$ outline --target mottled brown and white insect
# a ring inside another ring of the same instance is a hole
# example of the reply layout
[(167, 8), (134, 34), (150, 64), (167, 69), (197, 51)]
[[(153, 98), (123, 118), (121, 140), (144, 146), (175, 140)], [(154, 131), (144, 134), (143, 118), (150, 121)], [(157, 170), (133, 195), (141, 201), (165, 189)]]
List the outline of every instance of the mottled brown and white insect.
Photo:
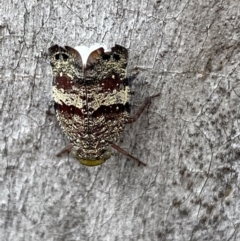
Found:
[(112, 156), (110, 146), (127, 156), (132, 158), (145, 165), (145, 164), (125, 151), (115, 144), (127, 123), (132, 123), (138, 118), (145, 108), (150, 102), (151, 98), (159, 95), (156, 95), (148, 98), (133, 119), (129, 116), (130, 106), (129, 102), (130, 98), (130, 88), (128, 82), (126, 71), (128, 58), (128, 53), (127, 49), (119, 45), (115, 45), (110, 51), (105, 52), (103, 47), (99, 47), (91, 49), (84, 47), (78, 47), (74, 48), (67, 46), (63, 47), (56, 45), (49, 48), (50, 59), (53, 75), (53, 95), (57, 118), (64, 133), (72, 144), (63, 149), (58, 155), (66, 151), (71, 151), (74, 156), (83, 164), (89, 166), (95, 166), (103, 163)]

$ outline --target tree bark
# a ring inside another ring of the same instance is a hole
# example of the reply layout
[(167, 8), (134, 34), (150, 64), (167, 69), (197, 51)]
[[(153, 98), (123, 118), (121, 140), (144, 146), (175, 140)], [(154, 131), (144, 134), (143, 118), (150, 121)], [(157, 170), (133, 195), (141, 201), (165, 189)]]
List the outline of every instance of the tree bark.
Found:
[[(239, 182), (240, 138), (239, 111), (240, 91), (239, 78), (240, 40), (239, 1), (182, 0), (170, 1), (153, 0), (145, 1), (9, 1), (1, 3), (0, 28), (1, 51), (0, 62), (0, 103), (1, 107), (0, 118), (1, 127), (0, 148), (0, 240), (45, 240), (49, 241), (84, 240), (177, 240), (240, 240), (240, 203)], [(66, 155), (56, 158), (56, 153), (69, 143), (62, 133), (56, 119), (52, 105), (51, 86), (52, 78), (47, 49), (54, 44), (74, 46), (81, 45), (90, 45), (96, 42), (103, 43), (113, 47), (116, 43), (128, 48), (130, 53), (128, 71), (130, 76), (137, 68), (140, 73), (133, 83), (132, 112), (136, 112), (142, 101), (148, 96), (160, 93), (136, 122), (126, 127), (119, 144), (122, 148), (146, 163), (146, 167), (138, 166), (136, 162), (116, 152), (105, 164), (97, 167), (87, 167), (80, 165), (73, 157)]]

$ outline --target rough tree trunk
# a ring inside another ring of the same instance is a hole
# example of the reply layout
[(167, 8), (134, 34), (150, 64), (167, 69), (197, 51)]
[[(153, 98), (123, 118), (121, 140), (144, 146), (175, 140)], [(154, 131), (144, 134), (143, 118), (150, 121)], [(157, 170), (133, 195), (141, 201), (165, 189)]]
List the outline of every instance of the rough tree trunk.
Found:
[[(239, 123), (240, 83), (239, 65), (240, 53), (240, 9), (239, 1), (182, 0), (172, 1), (16, 1), (1, 1), (0, 27), (1, 52), (0, 61), (0, 102), (1, 106), (0, 119), (1, 126), (0, 145), (0, 240), (43, 240), (47, 241), (86, 240), (95, 241), (118, 240), (240, 240), (240, 200), (239, 187), (240, 127)], [(96, 42), (102, 42), (111, 46), (117, 43), (126, 47), (130, 50), (129, 73), (136, 67), (141, 70), (133, 85), (133, 113), (145, 97), (160, 92), (161, 96), (156, 98), (137, 122), (126, 128), (119, 145), (148, 164), (147, 167), (138, 166), (135, 162), (118, 153), (101, 166), (91, 168), (80, 165), (75, 159), (67, 155), (58, 158), (54, 155), (65, 146), (68, 142), (61, 132), (51, 106), (51, 86), (52, 76), (46, 49), (53, 44), (76, 46), (82, 44), (89, 45)]]

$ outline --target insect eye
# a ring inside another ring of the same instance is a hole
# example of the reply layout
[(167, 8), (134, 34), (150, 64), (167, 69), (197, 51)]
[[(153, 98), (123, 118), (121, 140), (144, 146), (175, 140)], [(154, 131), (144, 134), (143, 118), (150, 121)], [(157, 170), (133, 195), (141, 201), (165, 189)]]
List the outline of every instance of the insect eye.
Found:
[(119, 61), (120, 60), (120, 56), (117, 54), (113, 54), (113, 56), (114, 60)]

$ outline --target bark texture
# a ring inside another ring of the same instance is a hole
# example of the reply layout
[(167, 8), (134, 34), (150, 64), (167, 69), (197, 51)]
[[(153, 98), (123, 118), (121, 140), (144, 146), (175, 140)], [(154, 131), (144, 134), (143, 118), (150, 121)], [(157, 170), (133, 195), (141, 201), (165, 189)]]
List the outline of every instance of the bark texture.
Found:
[[(143, 1), (82, 1), (5, 1), (1, 0), (0, 19), (0, 126), (0, 240), (9, 241), (35, 240), (56, 241), (87, 240), (91, 241), (134, 240), (142, 241), (151, 240), (228, 240), (235, 241), (240, 240), (240, 194), (239, 190), (240, 156), (240, 126), (239, 122), (240, 82), (239, 60), (240, 56), (240, 6), (238, 0), (226, 1), (209, 0)], [(116, 43), (126, 47), (130, 50), (129, 74), (137, 67), (140, 73), (133, 84), (133, 113), (137, 110), (144, 98), (160, 92), (160, 96), (155, 98), (150, 106), (135, 123), (125, 129), (124, 134), (118, 144), (143, 161), (147, 163), (147, 167), (138, 166), (135, 162), (118, 153), (103, 165), (91, 168), (80, 165), (75, 159), (67, 155), (58, 158), (54, 155), (69, 142), (63, 136), (57, 123), (51, 103), (51, 83), (52, 79), (47, 50), (53, 44), (74, 46), (83, 44), (90, 45), (96, 42), (104, 43), (112, 47)]]

